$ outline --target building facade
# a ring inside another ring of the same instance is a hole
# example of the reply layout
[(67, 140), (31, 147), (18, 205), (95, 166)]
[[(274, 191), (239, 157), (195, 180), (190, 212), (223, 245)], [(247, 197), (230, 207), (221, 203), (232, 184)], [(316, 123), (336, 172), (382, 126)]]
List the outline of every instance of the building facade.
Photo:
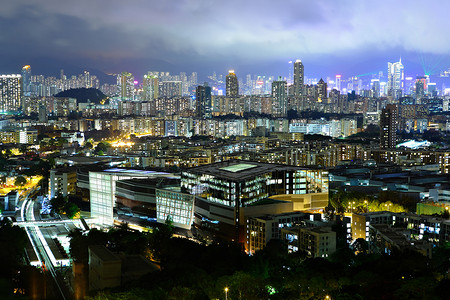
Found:
[(380, 117), (380, 149), (390, 149), (395, 148), (397, 141), (398, 116), (398, 106), (394, 104), (388, 104), (382, 111)]
[(226, 77), (226, 96), (229, 97), (238, 97), (239, 95), (239, 85), (237, 77), (233, 70), (230, 70), (228, 75)]
[(0, 75), (0, 112), (4, 112), (17, 111), (21, 108), (22, 102), (22, 76), (17, 74), (13, 75)]
[(328, 173), (320, 169), (309, 169), (293, 166), (234, 160), (191, 168), (183, 172), (181, 178), (181, 186), (182, 192), (197, 196), (195, 202), (194, 222), (197, 226), (205, 227), (222, 234), (225, 238), (244, 242), (245, 230), (243, 213), (241, 208), (255, 204), (273, 195), (294, 194), (328, 193)]
[(301, 61), (302, 60), (296, 60), (294, 64), (294, 96), (299, 97), (304, 95), (304, 67)]

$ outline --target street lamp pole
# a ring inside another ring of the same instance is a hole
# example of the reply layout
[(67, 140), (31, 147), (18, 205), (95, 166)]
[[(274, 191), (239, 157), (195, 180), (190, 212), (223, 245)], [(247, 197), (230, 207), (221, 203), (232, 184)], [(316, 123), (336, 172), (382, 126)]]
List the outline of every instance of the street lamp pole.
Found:
[(225, 300), (229, 299), (227, 297), (228, 289), (229, 291), (228, 287), (225, 287)]

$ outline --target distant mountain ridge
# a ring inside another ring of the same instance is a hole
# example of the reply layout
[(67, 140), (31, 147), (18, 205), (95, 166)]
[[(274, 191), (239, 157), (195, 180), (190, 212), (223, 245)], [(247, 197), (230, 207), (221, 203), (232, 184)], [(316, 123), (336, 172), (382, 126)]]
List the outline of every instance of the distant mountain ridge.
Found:
[(71, 89), (63, 91), (55, 95), (55, 97), (63, 97), (76, 98), (79, 103), (86, 103), (88, 102), (98, 104), (102, 104), (106, 101), (108, 97), (99, 90), (94, 88), (78, 88), (74, 89)]

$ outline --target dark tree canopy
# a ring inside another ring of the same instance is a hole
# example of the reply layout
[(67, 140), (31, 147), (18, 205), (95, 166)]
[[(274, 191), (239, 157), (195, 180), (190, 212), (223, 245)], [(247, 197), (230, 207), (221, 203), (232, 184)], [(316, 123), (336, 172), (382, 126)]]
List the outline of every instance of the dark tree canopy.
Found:
[(107, 96), (103, 94), (100, 90), (93, 88), (77, 88), (75, 89), (71, 89), (63, 91), (55, 95), (55, 97), (66, 97), (73, 98), (77, 99), (78, 102), (85, 103), (89, 102), (97, 104), (101, 104), (103, 102), (107, 99)]

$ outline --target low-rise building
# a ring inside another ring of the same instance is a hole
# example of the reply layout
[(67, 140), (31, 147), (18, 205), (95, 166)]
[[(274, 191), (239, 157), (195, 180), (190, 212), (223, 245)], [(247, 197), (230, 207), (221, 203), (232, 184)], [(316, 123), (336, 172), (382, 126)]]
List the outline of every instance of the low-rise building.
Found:
[(293, 252), (300, 251), (304, 251), (310, 257), (328, 257), (336, 251), (336, 232), (332, 231), (331, 227), (315, 227), (311, 228), (295, 227), (290, 228), (284, 228), (281, 230), (282, 234), (282, 239), (288, 243), (288, 249)]
[(248, 217), (246, 227), (246, 241), (245, 246), (247, 253), (254, 254), (255, 252), (264, 248), (271, 239), (281, 239), (281, 228), (289, 228), (299, 224), (304, 220), (309, 220), (310, 214), (301, 212), (296, 212), (294, 213), (289, 213), (274, 215), (268, 215), (257, 217)]
[(100, 245), (93, 245), (88, 248), (89, 254), (89, 290), (92, 291), (97, 290), (101, 290), (107, 288), (111, 288), (120, 286), (121, 282), (121, 273), (122, 263), (119, 257), (115, 254), (110, 251), (105, 247)]
[(66, 168), (62, 168), (54, 169), (50, 170), (49, 186), (50, 190), (50, 199), (51, 199), (59, 195), (63, 196), (67, 196), (69, 194), (74, 193), (76, 189), (77, 177), (77, 167), (68, 167)]

